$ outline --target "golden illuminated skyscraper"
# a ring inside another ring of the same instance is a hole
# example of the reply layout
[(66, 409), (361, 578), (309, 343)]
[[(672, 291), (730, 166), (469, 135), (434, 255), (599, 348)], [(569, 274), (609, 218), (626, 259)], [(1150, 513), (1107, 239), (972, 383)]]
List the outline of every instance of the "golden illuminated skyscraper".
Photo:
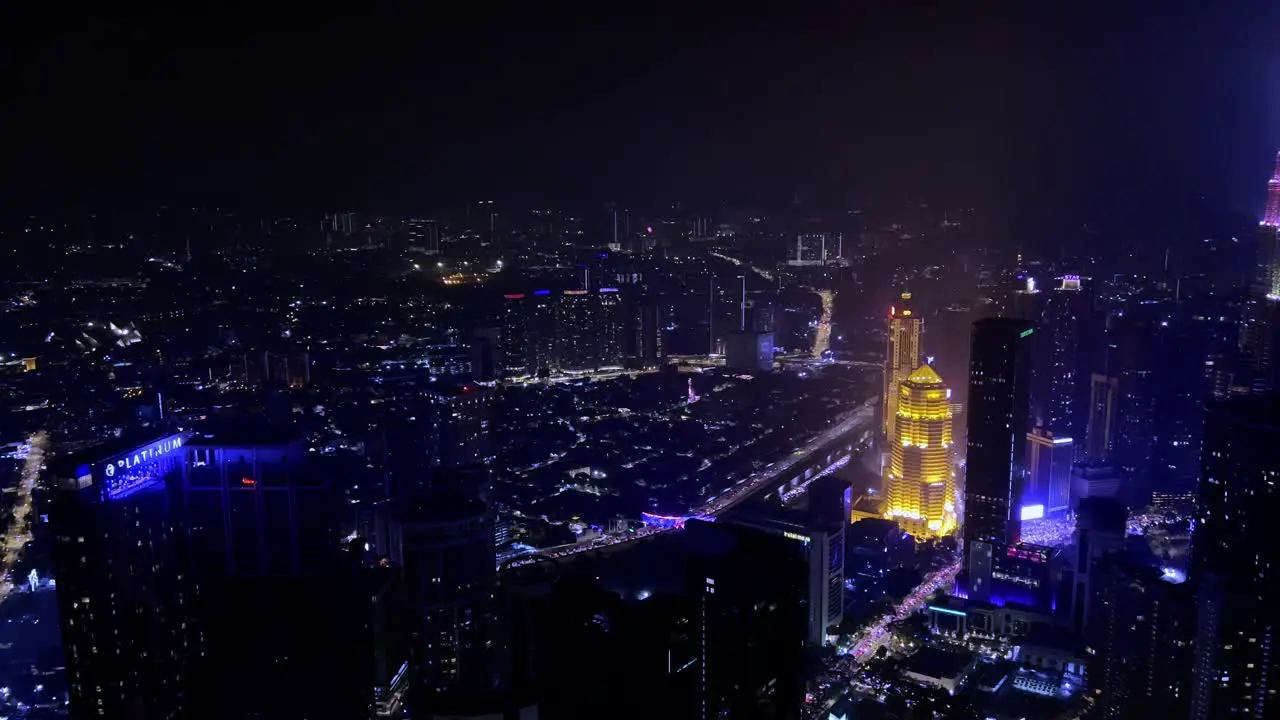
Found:
[(945, 535), (953, 531), (957, 524), (952, 434), (953, 419), (950, 402), (951, 390), (929, 365), (921, 365), (898, 385), (895, 435), (891, 438), (890, 460), (885, 472), (886, 516), (897, 521), (909, 532), (919, 535)]
[(911, 294), (905, 291), (901, 296), (901, 304), (889, 307), (887, 347), (884, 368), (884, 389), (882, 398), (883, 428), (886, 440), (894, 438), (894, 426), (896, 419), (898, 396), (898, 386), (912, 371), (923, 363), (921, 340), (922, 320), (910, 306)]

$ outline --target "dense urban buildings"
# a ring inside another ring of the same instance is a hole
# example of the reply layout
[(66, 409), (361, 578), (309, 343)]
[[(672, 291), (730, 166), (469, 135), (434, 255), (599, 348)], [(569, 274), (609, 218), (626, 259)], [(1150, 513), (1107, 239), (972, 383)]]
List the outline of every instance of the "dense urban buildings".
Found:
[(6, 16), (10, 139), (0, 255), (0, 719), (119, 718), (182, 720), (430, 720), (657, 716), (706, 720), (1222, 718), (1275, 716), (1273, 538), (1280, 362), (1280, 172), (1258, 88), (1276, 21), (1241, 2), (1173, 11), (1156, 23), (1117, 3), (1066, 23), (1036, 3), (1006, 14), (872, 7), (758, 23), (679, 18), (652, 7), (623, 21), (537, 12), (448, 24), (350, 15), (298, 30), (202, 17), (199, 35), (143, 12), (124, 19)]

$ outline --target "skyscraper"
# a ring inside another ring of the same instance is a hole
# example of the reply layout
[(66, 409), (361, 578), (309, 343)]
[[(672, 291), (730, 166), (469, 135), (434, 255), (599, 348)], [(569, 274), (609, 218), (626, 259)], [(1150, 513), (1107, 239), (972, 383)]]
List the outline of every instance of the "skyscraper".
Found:
[(1044, 365), (1033, 370), (1039, 377), (1037, 384), (1042, 397), (1037, 412), (1043, 412), (1043, 425), (1058, 437), (1083, 438), (1086, 420), (1087, 386), (1081, 368), (1092, 344), (1090, 340), (1093, 298), (1091, 282), (1076, 275), (1063, 275), (1058, 286), (1047, 292), (1037, 340), (1044, 346)]
[(894, 435), (891, 440), (890, 462), (886, 470), (885, 484), (888, 501), (886, 516), (899, 522), (907, 531), (917, 535), (946, 535), (956, 528), (956, 487), (953, 466), (951, 391), (930, 365), (921, 365), (899, 384)]
[(185, 555), (180, 493), (167, 479), (177, 473), (185, 434), (159, 438), (136, 449), (125, 445), (89, 458), (67, 457), (65, 469), (55, 465), (56, 487), (51, 516), (54, 533), (54, 559), (58, 582), (58, 599), (72, 718), (114, 717), (181, 718), (188, 712), (190, 665), (200, 648), (193, 611), (196, 589)]
[(1118, 401), (1118, 379), (1104, 374), (1092, 373), (1090, 379), (1090, 396), (1083, 454), (1084, 460), (1109, 461), (1113, 452), (1115, 439), (1116, 408)]
[(597, 313), (595, 299), (588, 290), (565, 290), (556, 308), (556, 356), (560, 370), (579, 371), (594, 369), (597, 361), (597, 339), (594, 331), (596, 326), (595, 319)]
[(1280, 153), (1278, 153), (1275, 170), (1267, 186), (1267, 197), (1266, 208), (1259, 226), (1258, 239), (1258, 266), (1257, 279), (1264, 289), (1264, 294), (1274, 298), (1280, 298)]
[(908, 291), (901, 294), (901, 304), (890, 307), (888, 317), (888, 334), (884, 370), (884, 387), (882, 396), (883, 428), (886, 439), (894, 437), (898, 398), (897, 385), (923, 363), (921, 339), (922, 318), (908, 306), (912, 296)]
[(1275, 542), (1273, 524), (1280, 511), (1280, 398), (1273, 394), (1238, 397), (1206, 408), (1192, 548), (1191, 579), (1197, 586), (1197, 616), (1190, 716), (1196, 720), (1232, 716), (1264, 718), (1280, 713), (1280, 699), (1273, 691), (1280, 682), (1280, 664), (1271, 652), (1278, 639), (1272, 610), (1280, 599), (1280, 584), (1273, 569), (1280, 565), (1280, 547)]
[(1069, 508), (1073, 451), (1073, 440), (1068, 437), (1057, 437), (1051, 432), (1038, 427), (1026, 437), (1028, 454), (1026, 464), (1028, 475), (1018, 516), (1023, 519), (1063, 513)]
[(949, 378), (954, 402), (963, 407), (967, 400), (971, 326), (977, 315), (973, 306), (967, 303), (952, 303), (938, 312), (936, 325), (931, 324), (928, 332), (930, 355), (937, 356), (934, 366), (942, 377)]
[(972, 338), (965, 487), (964, 532), (971, 597), (984, 601), (989, 594), (992, 565), (992, 550), (995, 545), (1017, 542), (1019, 538), (1019, 519), (1014, 510), (1020, 507), (1025, 473), (1025, 444), (1029, 416), (1031, 355), (1034, 326), (1028, 321), (1010, 318), (985, 318), (974, 323)]
[(1122, 554), (1112, 554), (1103, 558), (1088, 570), (1094, 584), (1091, 599), (1094, 610), (1087, 635), (1089, 646), (1098, 650), (1089, 663), (1089, 681), (1091, 688), (1097, 691), (1096, 717), (1112, 720), (1179, 720), (1187, 717), (1194, 603), (1190, 589), (1176, 574), (1165, 574), (1156, 568), (1135, 564)]
[(499, 341), (504, 377), (516, 377), (533, 374), (537, 370), (531, 369), (531, 350), (527, 333), (529, 310), (526, 306), (532, 304), (532, 300), (524, 293), (509, 293), (504, 295), (502, 322)]
[(597, 335), (598, 350), (596, 354), (599, 367), (622, 367), (625, 354), (625, 333), (627, 328), (626, 313), (627, 308), (617, 288), (599, 288), (595, 318), (595, 331)]
[(1240, 319), (1238, 350), (1235, 370), (1241, 376), (1237, 382), (1246, 385), (1254, 392), (1266, 393), (1276, 388), (1275, 357), (1277, 353), (1277, 305), (1280, 301), (1280, 153), (1278, 153), (1275, 171), (1268, 183), (1266, 208), (1258, 229), (1257, 240), (1257, 268), (1254, 282), (1245, 300)]
[(452, 493), (436, 494), (402, 504), (393, 513), (390, 529), (389, 550), (392, 563), (402, 569), (413, 614), (411, 625), (418, 639), (415, 704), (433, 709), (494, 691), (494, 659), (491, 654), (493, 609), (496, 577), (492, 517), (483, 501)]
[(554, 298), (549, 290), (536, 290), (531, 293), (511, 293), (503, 295), (503, 312), (499, 343), (500, 354), (502, 358), (504, 377), (535, 376), (551, 370), (555, 365), (555, 348), (557, 325), (557, 316)]
[(222, 433), (176, 434), (102, 451), (55, 472), (57, 496), (50, 514), (55, 530), (54, 558), (74, 717), (218, 718), (239, 717), (358, 717), (368, 712), (372, 698), (371, 662), (362, 643), (367, 626), (356, 611), (360, 594), (342, 573), (338, 555), (337, 500), (327, 474), (316, 472), (301, 441), (264, 442), (265, 428), (237, 441)]
[(646, 297), (639, 301), (634, 322), (634, 335), (633, 344), (638, 366), (644, 368), (655, 367), (662, 363), (666, 355), (664, 339), (664, 314), (662, 306), (656, 299)]

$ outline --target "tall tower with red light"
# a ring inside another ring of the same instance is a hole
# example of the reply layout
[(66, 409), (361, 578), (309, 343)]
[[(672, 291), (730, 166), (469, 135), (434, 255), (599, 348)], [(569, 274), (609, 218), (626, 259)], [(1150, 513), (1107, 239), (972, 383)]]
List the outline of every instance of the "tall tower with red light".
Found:
[(921, 343), (922, 319), (911, 306), (912, 293), (902, 292), (899, 304), (889, 307), (887, 345), (884, 366), (884, 380), (881, 410), (883, 414), (882, 428), (886, 438), (893, 438), (898, 402), (898, 386), (917, 368), (924, 363)]

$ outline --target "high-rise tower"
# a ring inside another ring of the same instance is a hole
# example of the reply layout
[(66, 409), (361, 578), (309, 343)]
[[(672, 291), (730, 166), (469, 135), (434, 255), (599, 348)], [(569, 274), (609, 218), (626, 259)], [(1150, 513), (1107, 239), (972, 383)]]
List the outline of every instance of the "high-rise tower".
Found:
[(1238, 397), (1206, 408), (1197, 501), (1197, 513), (1192, 538), (1191, 579), (1197, 589), (1197, 626), (1193, 669), (1191, 718), (1275, 717), (1280, 701), (1269, 691), (1280, 683), (1280, 668), (1270, 650), (1279, 640), (1272, 614), (1280, 589), (1273, 569), (1280, 563), (1272, 525), (1280, 509), (1280, 455), (1274, 451), (1280, 441), (1280, 400), (1274, 394)]
[(905, 291), (901, 296), (902, 305), (890, 306), (888, 320), (888, 335), (884, 371), (884, 388), (882, 397), (883, 429), (887, 439), (894, 438), (898, 398), (897, 385), (923, 363), (921, 340), (922, 318), (910, 308), (911, 293)]
[(1019, 516), (1014, 512), (1021, 506), (1026, 454), (1025, 446), (1030, 410), (1031, 361), (1034, 325), (1027, 321), (1010, 318), (987, 318), (974, 323), (972, 341), (965, 482), (964, 533), (971, 598), (984, 600), (990, 589), (993, 547), (1001, 544), (1017, 542), (1019, 538)]
[(922, 365), (898, 385), (895, 433), (891, 440), (890, 463), (886, 471), (885, 482), (888, 499), (887, 515), (913, 534), (945, 535), (953, 531), (957, 523), (953, 461), (951, 392), (939, 375), (928, 365)]
[(1276, 167), (1268, 184), (1266, 208), (1259, 227), (1258, 243), (1259, 247), (1259, 265), (1258, 280), (1265, 288), (1267, 294), (1273, 297), (1280, 297), (1280, 153), (1278, 153)]

